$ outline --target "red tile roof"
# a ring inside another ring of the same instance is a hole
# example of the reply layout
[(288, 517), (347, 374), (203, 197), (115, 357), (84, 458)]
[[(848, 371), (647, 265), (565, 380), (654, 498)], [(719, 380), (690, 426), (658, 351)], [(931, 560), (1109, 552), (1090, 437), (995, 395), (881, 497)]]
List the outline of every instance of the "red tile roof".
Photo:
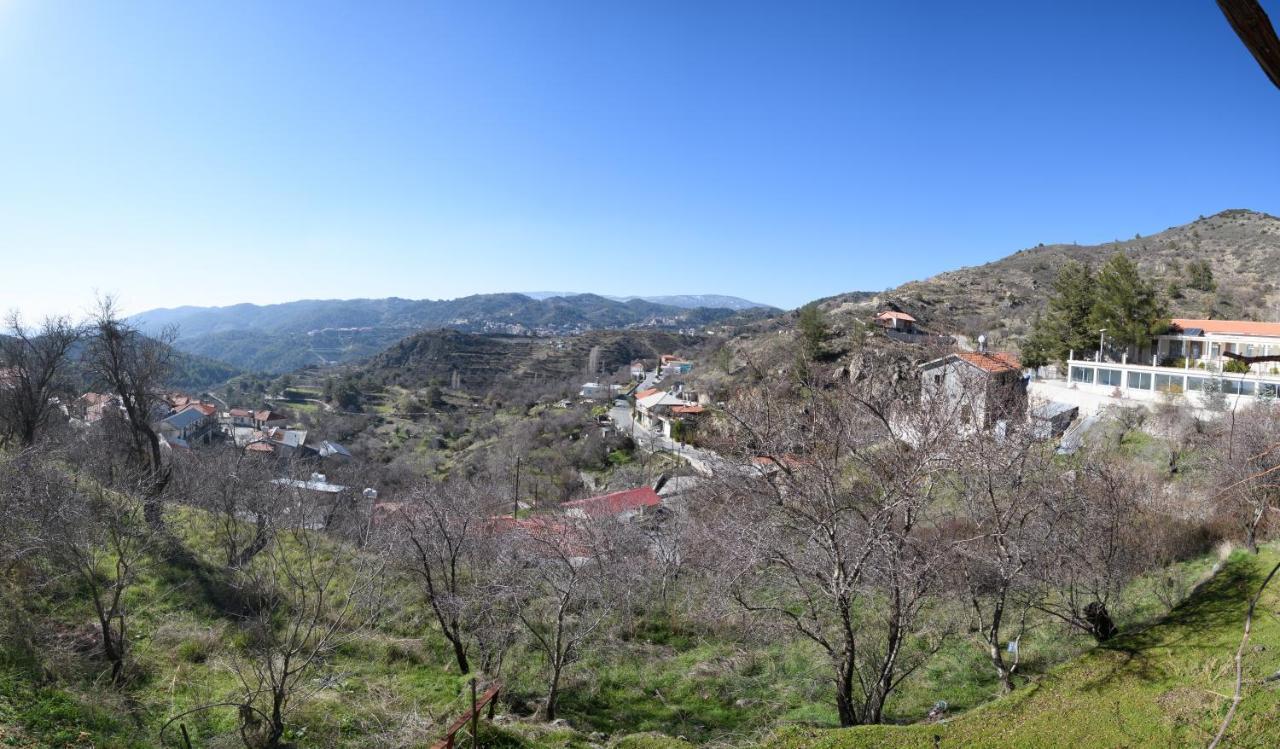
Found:
[(690, 415), (703, 413), (705, 409), (700, 405), (686, 405), (682, 406), (674, 406), (671, 411), (676, 414), (686, 414)]
[(255, 412), (254, 417), (257, 420), (265, 422), (270, 421), (287, 420), (286, 416), (270, 410), (260, 410)]
[(639, 400), (654, 394), (661, 392), (659, 388), (649, 388), (647, 389), (641, 390), (635, 393), (634, 396), (636, 400)]
[(1253, 336), (1280, 337), (1280, 323), (1272, 322), (1196, 319), (1172, 319), (1172, 323), (1175, 328), (1182, 330), (1197, 328), (1207, 333), (1244, 335)]
[(887, 310), (878, 314), (875, 319), (880, 320), (899, 320), (909, 322), (916, 322), (915, 318), (909, 314), (904, 312), (899, 312), (891, 310)]
[(986, 352), (961, 351), (954, 353), (958, 358), (989, 373), (1014, 372), (1021, 371), (1022, 367), (1019, 359), (1012, 354), (1001, 352), (992, 353)]
[(231, 408), (228, 414), (233, 417), (253, 417), (253, 412), (249, 410), (240, 408)]
[(616, 492), (600, 496), (563, 503), (562, 509), (576, 509), (591, 517), (602, 517), (616, 515), (632, 510), (658, 506), (662, 501), (656, 492), (648, 486)]

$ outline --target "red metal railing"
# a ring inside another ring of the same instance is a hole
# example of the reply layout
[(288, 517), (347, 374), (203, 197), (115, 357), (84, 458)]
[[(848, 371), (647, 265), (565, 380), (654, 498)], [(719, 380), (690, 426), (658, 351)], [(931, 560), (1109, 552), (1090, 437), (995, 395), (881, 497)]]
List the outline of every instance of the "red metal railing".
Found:
[(456, 735), (469, 724), (473, 747), (478, 746), (478, 723), (480, 711), (487, 706), (487, 718), (493, 720), (496, 701), (502, 683), (495, 683), (491, 686), (481, 695), (477, 697), (477, 685), (475, 679), (470, 681), (471, 701), (471, 709), (452, 723), (443, 738), (433, 745), (432, 749), (454, 749), (455, 745)]

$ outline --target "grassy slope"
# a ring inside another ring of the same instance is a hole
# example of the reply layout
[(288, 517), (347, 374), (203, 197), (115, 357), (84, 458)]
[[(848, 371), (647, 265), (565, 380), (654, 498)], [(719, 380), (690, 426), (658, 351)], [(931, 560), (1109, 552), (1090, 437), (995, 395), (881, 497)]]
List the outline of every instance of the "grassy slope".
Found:
[[(1233, 657), (1240, 640), (1246, 603), (1280, 555), (1274, 548), (1256, 557), (1236, 552), (1218, 574), (1156, 626), (1124, 636), (1073, 661), (1010, 696), (941, 724), (829, 730), (794, 728), (781, 731), (763, 744), (768, 749), (841, 749), (884, 746), (925, 747), (939, 746), (1088, 747), (1207, 745), (1227, 708), (1234, 681)], [(1259, 685), (1259, 679), (1280, 670), (1280, 623), (1272, 613), (1280, 606), (1280, 588), (1272, 586), (1260, 603), (1246, 657), (1246, 695), (1230, 733), (1230, 746), (1273, 746), (1280, 721), (1280, 702), (1275, 685)]]

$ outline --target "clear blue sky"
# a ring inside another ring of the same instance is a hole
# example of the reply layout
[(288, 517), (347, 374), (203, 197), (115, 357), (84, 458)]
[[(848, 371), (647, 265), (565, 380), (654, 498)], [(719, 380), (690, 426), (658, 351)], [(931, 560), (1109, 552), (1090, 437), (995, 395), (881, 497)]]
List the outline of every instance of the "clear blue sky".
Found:
[(171, 2), (0, 0), (0, 308), (83, 310), (95, 290), (118, 293), (126, 308), (357, 296), (452, 297), (478, 292), (552, 289), (623, 293), (730, 293), (788, 307), (840, 291), (883, 288), (958, 266), (976, 264), (1043, 241), (1097, 242), (1152, 232), (1233, 206), (1280, 212), (1280, 99), (1211, 2), (598, 2)]

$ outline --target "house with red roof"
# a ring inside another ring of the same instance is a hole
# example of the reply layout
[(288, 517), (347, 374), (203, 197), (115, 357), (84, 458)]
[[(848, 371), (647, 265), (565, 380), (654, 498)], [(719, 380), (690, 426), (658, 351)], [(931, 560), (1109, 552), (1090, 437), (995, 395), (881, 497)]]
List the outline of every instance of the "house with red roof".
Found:
[(644, 486), (594, 497), (566, 502), (561, 506), (566, 515), (577, 518), (592, 520), (611, 517), (621, 521), (626, 521), (662, 506), (662, 500), (652, 487)]
[(945, 417), (955, 419), (960, 429), (983, 430), (991, 428), (1002, 422), (1019, 422), (1025, 418), (1027, 405), (1027, 382), (1020, 361), (1012, 353), (980, 351), (958, 351), (920, 365), (921, 399), (926, 406), (943, 410)]
[(905, 312), (893, 309), (887, 309), (875, 315), (874, 322), (879, 326), (905, 333), (915, 333), (917, 321), (913, 316)]

